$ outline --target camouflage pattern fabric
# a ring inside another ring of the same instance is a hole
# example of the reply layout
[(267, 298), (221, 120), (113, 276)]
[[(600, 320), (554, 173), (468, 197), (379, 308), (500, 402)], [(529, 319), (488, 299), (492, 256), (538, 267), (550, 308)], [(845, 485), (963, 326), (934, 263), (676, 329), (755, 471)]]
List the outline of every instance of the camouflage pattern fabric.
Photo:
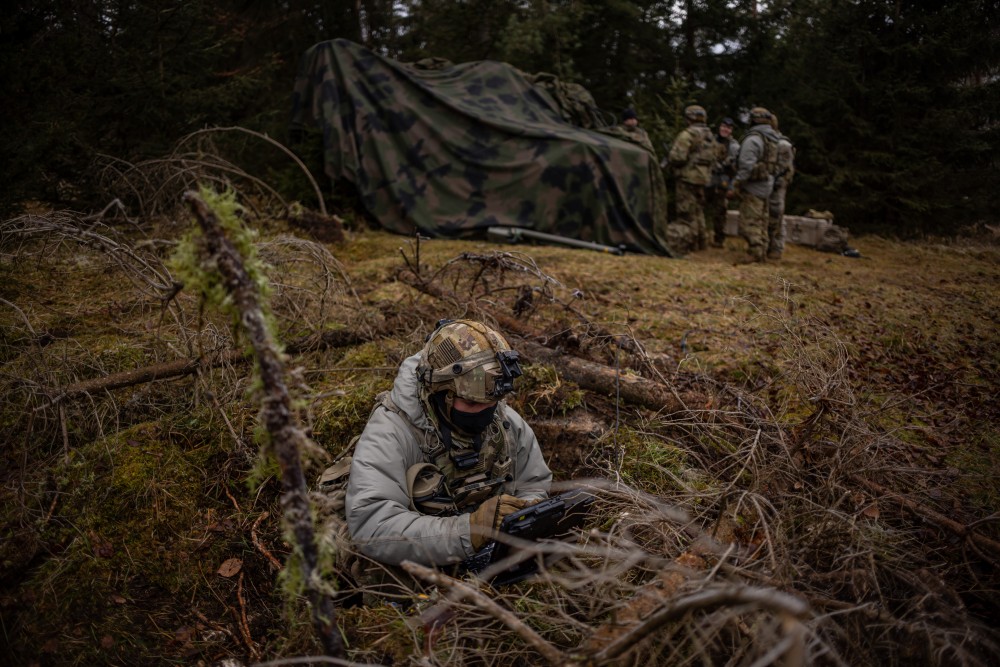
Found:
[(704, 212), (705, 194), (705, 186), (690, 184), (679, 180), (676, 184), (676, 206), (678, 223), (687, 225), (691, 231), (692, 249), (704, 249), (707, 244), (705, 216)]
[(714, 137), (710, 129), (703, 123), (693, 123), (679, 133), (675, 139), (668, 156), (669, 162), (674, 168), (678, 181), (704, 186), (710, 184), (712, 168), (715, 158)]
[(385, 228), (398, 233), (453, 237), (494, 226), (515, 226), (655, 254), (675, 255), (667, 244), (666, 193), (657, 160), (650, 150), (617, 135), (612, 128), (595, 132), (565, 121), (588, 113), (590, 125), (602, 122), (579, 86), (557, 85), (551, 77), (533, 78), (508, 65), (490, 61), (452, 65), (438, 59), (412, 64), (398, 63), (343, 39), (319, 43), (306, 52), (293, 95), (293, 127), (317, 126), (323, 131), (325, 171), (331, 179), (344, 179), (356, 185), (366, 208)]
[(558, 108), (562, 119), (567, 123), (588, 129), (598, 129), (609, 125), (597, 107), (596, 103), (589, 91), (579, 84), (565, 82), (548, 73), (539, 73), (532, 75), (521, 73), (529, 83), (546, 92), (551, 96), (553, 102)]
[(787, 189), (787, 184), (784, 178), (777, 178), (768, 201), (768, 220), (767, 227), (768, 243), (767, 256), (771, 259), (780, 259), (785, 246), (784, 229), (783, 220), (785, 208), (785, 197)]
[(621, 124), (610, 128), (604, 128), (600, 130), (603, 133), (616, 136), (641, 146), (649, 152), (655, 155), (655, 150), (646, 130), (638, 126), (632, 127)]
[(739, 227), (740, 235), (748, 242), (748, 252), (751, 260), (759, 262), (764, 262), (768, 242), (767, 229), (768, 222), (767, 217), (767, 201), (745, 191), (740, 194), (740, 222)]
[(739, 142), (731, 138), (726, 138), (716, 135), (713, 147), (713, 159), (711, 187), (728, 189), (736, 172), (736, 163), (739, 153)]

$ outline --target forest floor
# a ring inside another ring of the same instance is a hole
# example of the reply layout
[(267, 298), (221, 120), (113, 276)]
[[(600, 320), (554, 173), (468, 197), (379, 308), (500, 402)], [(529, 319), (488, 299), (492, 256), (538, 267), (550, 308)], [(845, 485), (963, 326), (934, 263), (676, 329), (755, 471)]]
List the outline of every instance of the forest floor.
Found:
[[(989, 239), (907, 242), (865, 236), (854, 240), (860, 260), (789, 245), (782, 262), (744, 266), (739, 239), (682, 260), (470, 241), (419, 241), (368, 230), (353, 231), (340, 243), (313, 241), (281, 220), (256, 221), (258, 253), (267, 264), (276, 329), (289, 349), (290, 384), (317, 450), (306, 454), (309, 478), (314, 479), (363, 427), (376, 394), (390, 387), (398, 362), (416, 351), (438, 318), (472, 316), (507, 324), (513, 348), (530, 344), (610, 370), (612, 379), (642, 379), (677, 399), (669, 407), (622, 399), (618, 385), (584, 384), (566, 364), (530, 359), (513, 405), (533, 425), (558, 481), (587, 478), (600, 490), (595, 515), (575, 552), (537, 579), (490, 593), (530, 634), (470, 598), (449, 603), (461, 611), (432, 633), (415, 619), (444, 594), (426, 582), (413, 588), (414, 605), (396, 603), (342, 608), (339, 620), (352, 660), (388, 664), (655, 664), (766, 664), (798, 656), (804, 664), (997, 664), (1000, 571), (1000, 245)], [(187, 289), (173, 294), (170, 256), (189, 224), (166, 221), (154, 226), (94, 222), (57, 211), (6, 221), (0, 234), (0, 432), (4, 445), (0, 459), (0, 614), (4, 665), (244, 664), (320, 653), (288, 558), (275, 465), (259, 459), (253, 364), (243, 362), (228, 321)], [(152, 381), (135, 377), (112, 389), (100, 384), (107, 376), (201, 358), (199, 370)]]

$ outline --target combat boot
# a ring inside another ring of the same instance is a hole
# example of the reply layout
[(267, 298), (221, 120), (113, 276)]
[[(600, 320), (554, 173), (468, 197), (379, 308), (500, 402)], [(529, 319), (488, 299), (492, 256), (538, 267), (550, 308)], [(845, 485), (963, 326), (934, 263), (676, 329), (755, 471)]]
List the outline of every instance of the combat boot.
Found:
[(766, 256), (767, 260), (780, 261), (782, 257), (781, 251), (773, 250), (768, 251)]

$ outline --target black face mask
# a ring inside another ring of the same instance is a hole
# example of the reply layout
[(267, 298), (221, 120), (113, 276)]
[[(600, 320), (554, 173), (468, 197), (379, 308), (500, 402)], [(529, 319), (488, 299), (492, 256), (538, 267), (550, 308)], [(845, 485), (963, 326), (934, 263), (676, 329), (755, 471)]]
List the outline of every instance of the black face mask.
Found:
[(438, 414), (444, 421), (465, 434), (473, 436), (477, 436), (483, 433), (492, 421), (496, 411), (497, 404), (478, 412), (468, 412), (459, 410), (453, 407), (448, 411), (446, 400), (447, 392), (439, 392), (431, 396)]
[(490, 407), (478, 412), (469, 412), (458, 410), (453, 406), (451, 410), (451, 418), (450, 420), (455, 427), (464, 432), (471, 435), (478, 435), (484, 432), (493, 420), (496, 411), (497, 405), (495, 404)]

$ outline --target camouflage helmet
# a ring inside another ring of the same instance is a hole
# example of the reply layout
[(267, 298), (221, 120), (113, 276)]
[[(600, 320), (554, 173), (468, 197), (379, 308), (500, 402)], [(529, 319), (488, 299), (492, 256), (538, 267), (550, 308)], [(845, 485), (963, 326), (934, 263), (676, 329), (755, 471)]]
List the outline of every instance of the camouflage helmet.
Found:
[(769, 124), (772, 117), (771, 112), (762, 107), (755, 107), (750, 110), (750, 118), (751, 124)]
[(684, 115), (687, 120), (694, 122), (703, 122), (707, 120), (707, 113), (703, 106), (697, 105), (689, 105), (684, 110)]
[(775, 131), (779, 131), (779, 121), (776, 115), (772, 114), (769, 122), (771, 126)]
[(429, 395), (444, 391), (466, 400), (478, 403), (487, 403), (498, 400), (514, 390), (513, 380), (521, 375), (518, 353), (513, 350), (501, 334), (481, 323), (469, 320), (442, 320), (428, 338), (417, 365), (417, 372), (422, 389)]

